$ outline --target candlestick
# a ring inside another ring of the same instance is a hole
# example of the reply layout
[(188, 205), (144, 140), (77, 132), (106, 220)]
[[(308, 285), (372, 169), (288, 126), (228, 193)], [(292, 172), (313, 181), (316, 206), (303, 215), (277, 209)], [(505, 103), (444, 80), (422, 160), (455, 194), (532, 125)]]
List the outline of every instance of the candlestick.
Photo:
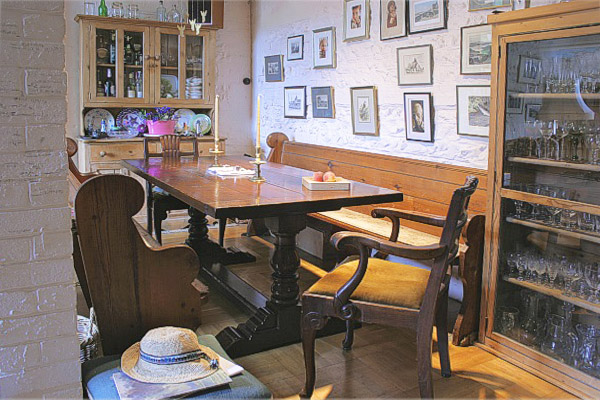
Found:
[(215, 129), (214, 131), (215, 141), (216, 143), (219, 139), (219, 95), (216, 95), (215, 102), (214, 119)]
[(267, 180), (261, 174), (261, 165), (266, 163), (267, 162), (261, 160), (261, 151), (260, 146), (256, 146), (256, 156), (254, 160), (249, 162), (255, 165), (255, 175), (250, 178), (250, 181), (258, 183), (264, 182)]
[(259, 149), (260, 149), (260, 103), (261, 95), (258, 95), (257, 102), (257, 129), (256, 144), (256, 148)]

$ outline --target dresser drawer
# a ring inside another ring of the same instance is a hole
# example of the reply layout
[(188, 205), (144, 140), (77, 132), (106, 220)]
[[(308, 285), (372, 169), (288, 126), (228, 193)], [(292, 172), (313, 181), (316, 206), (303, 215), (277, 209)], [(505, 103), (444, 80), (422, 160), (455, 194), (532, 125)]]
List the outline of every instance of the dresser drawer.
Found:
[(104, 144), (94, 145), (90, 146), (90, 161), (95, 162), (93, 161), (101, 162), (116, 161), (124, 159), (130, 159), (143, 158), (143, 144), (141, 141), (136, 143), (124, 143)]

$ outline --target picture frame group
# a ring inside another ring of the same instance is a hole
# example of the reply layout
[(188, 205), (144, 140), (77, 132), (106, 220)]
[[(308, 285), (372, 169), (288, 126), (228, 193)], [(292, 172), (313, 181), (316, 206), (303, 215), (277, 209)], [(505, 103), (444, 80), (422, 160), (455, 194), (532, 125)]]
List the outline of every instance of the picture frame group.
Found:
[[(284, 117), (288, 118), (307, 119), (307, 90), (306, 86), (292, 86), (290, 87), (284, 87)], [(330, 86), (326, 87), (311, 87), (312, 110), (313, 118), (335, 118), (335, 104), (333, 94), (333, 87)]]

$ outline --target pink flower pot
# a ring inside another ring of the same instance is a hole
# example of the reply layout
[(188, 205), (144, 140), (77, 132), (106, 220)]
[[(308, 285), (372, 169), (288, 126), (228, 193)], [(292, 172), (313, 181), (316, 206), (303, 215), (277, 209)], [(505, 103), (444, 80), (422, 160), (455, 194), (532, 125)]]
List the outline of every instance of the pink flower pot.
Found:
[(148, 130), (150, 135), (161, 135), (174, 134), (175, 127), (176, 121), (171, 120), (169, 121), (147, 121)]

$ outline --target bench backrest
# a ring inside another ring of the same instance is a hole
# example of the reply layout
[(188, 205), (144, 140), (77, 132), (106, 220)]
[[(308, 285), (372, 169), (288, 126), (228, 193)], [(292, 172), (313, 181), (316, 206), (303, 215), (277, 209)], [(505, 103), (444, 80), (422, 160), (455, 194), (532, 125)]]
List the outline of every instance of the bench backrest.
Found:
[[(283, 145), (281, 163), (296, 167), (314, 171), (318, 170), (325, 171), (330, 170), (342, 177), (390, 189), (395, 189), (404, 192), (404, 201), (386, 205), (398, 208), (429, 213), (442, 216), (446, 214), (454, 191), (463, 185), (466, 176), (472, 175), (479, 179), (479, 187), (470, 199), (470, 214), (485, 214), (487, 179), (487, 171), (483, 170), (405, 158), (303, 143), (286, 141)], [(405, 225), (433, 234), (440, 235), (442, 229), (405, 221)], [(358, 206), (351, 209), (367, 214), (376, 206)]]

